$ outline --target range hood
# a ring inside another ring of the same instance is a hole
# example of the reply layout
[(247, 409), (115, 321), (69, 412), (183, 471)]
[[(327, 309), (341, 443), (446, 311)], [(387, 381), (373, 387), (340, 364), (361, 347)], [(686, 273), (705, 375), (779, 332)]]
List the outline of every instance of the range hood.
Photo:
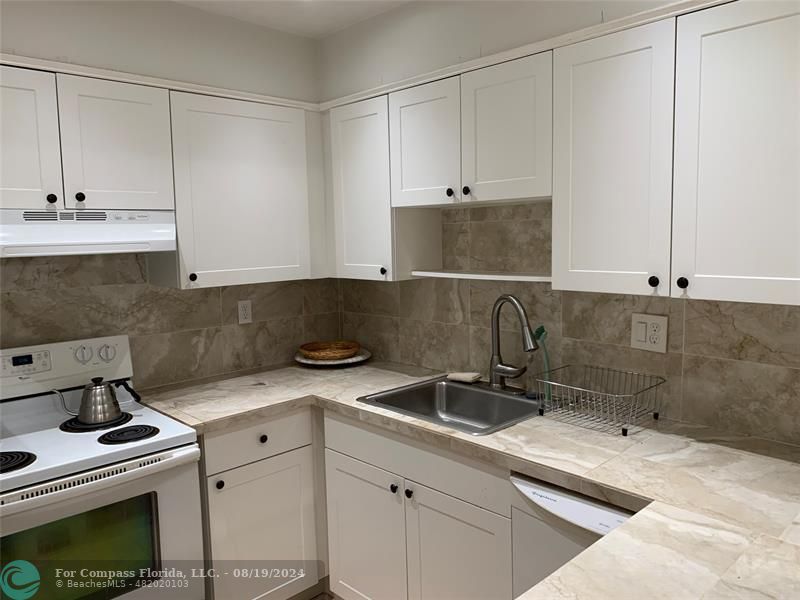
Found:
[(150, 252), (171, 251), (176, 249), (175, 215), (173, 211), (99, 210), (28, 210), (4, 209), (0, 212), (0, 257), (15, 257)]

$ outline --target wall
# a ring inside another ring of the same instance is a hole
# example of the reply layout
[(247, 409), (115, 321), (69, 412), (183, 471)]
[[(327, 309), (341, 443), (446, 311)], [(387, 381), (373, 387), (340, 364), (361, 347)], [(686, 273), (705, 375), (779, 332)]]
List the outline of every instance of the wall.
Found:
[[(189, 290), (180, 290), (151, 286), (147, 281), (146, 260), (141, 254), (65, 257), (0, 259), (0, 347), (4, 348), (109, 335), (128, 334), (130, 338), (136, 387), (144, 388), (290, 362), (298, 346), (306, 341), (340, 338), (340, 322), (338, 281), (328, 279)], [(237, 301), (246, 299), (253, 302), (253, 324), (237, 324)]]
[(669, 3), (665, 0), (543, 0), (530, 1), (435, 1), (413, 2), (349, 27), (321, 40), (318, 48), (321, 83), (320, 100), (329, 100), (459, 63), (542, 40)]
[(168, 1), (50, 1), (4, 0), (0, 5), (0, 46), (3, 52), (233, 89), (315, 102), (318, 98), (315, 43), (311, 40), (212, 14)]
[[(590, 364), (664, 376), (668, 381), (661, 387), (662, 413), (669, 418), (800, 445), (800, 306), (782, 306), (621, 295), (553, 291), (550, 284), (439, 279), (423, 279), (393, 283), (342, 280), (343, 336), (357, 339), (375, 353), (376, 357), (445, 371), (475, 370), (486, 374), (490, 356), (490, 317), (494, 300), (502, 293), (516, 294), (526, 306), (533, 326), (545, 325), (552, 366), (567, 364)], [(515, 225), (549, 207), (547, 203), (519, 206), (443, 210), (443, 230), (458, 226), (461, 235), (443, 235), (444, 256), (486, 260), (487, 256), (530, 255), (549, 251), (549, 242), (531, 244)], [(631, 313), (636, 312), (669, 315), (668, 353), (660, 354), (629, 348)], [(515, 365), (529, 364), (526, 384), (532, 385), (535, 373), (543, 370), (542, 352), (524, 355), (514, 313), (507, 308), (501, 313), (503, 358)], [(463, 241), (465, 231), (482, 231), (481, 244), (470, 249)], [(491, 229), (486, 229), (488, 215), (495, 219)]]

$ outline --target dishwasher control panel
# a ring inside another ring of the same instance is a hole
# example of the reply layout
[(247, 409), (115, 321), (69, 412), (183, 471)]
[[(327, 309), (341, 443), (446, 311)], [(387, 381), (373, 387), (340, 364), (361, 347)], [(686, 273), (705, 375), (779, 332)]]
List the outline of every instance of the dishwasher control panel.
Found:
[(610, 507), (574, 493), (519, 476), (511, 475), (511, 482), (526, 498), (544, 510), (559, 518), (572, 524), (600, 535), (604, 535), (621, 525), (632, 515), (622, 509)]

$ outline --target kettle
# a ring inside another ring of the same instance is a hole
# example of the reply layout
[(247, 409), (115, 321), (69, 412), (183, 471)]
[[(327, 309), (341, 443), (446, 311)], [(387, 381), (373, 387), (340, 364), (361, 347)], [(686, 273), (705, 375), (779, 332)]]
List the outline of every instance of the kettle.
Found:
[(122, 414), (115, 391), (109, 382), (104, 382), (102, 377), (95, 377), (84, 388), (82, 395), (80, 407), (77, 413), (67, 409), (62, 397), (62, 405), (69, 414), (76, 416), (78, 421), (83, 424), (90, 425), (103, 424), (119, 418)]

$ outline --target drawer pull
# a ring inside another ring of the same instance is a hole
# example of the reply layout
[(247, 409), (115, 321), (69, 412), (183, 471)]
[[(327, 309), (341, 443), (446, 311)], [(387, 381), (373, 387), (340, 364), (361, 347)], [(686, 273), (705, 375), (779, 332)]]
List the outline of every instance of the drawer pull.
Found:
[(265, 443), (268, 441), (268, 437), (266, 434), (262, 434), (259, 439), (260, 443), (264, 444)]

